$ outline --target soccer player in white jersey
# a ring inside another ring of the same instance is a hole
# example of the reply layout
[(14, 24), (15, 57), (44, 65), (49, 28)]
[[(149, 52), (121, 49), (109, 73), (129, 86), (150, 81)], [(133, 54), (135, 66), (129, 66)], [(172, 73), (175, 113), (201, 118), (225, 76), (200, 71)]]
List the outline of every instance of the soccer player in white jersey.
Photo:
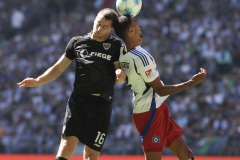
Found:
[(168, 106), (164, 102), (169, 95), (177, 93), (195, 85), (203, 81), (207, 74), (204, 69), (200, 68), (200, 71), (187, 81), (179, 84), (169, 85), (164, 85), (160, 78), (154, 58), (145, 50), (140, 46), (142, 41), (142, 33), (139, 24), (130, 15), (127, 15), (118, 17), (118, 23), (114, 25), (115, 32), (124, 42), (126, 46), (126, 51), (120, 54), (120, 65), (127, 75), (126, 82), (130, 86), (134, 93), (134, 98), (133, 121), (142, 139), (142, 146), (146, 160), (160, 160), (162, 155), (163, 147), (166, 146), (181, 160), (194, 160), (193, 153), (187, 145), (182, 137), (183, 130), (174, 122), (169, 113)]

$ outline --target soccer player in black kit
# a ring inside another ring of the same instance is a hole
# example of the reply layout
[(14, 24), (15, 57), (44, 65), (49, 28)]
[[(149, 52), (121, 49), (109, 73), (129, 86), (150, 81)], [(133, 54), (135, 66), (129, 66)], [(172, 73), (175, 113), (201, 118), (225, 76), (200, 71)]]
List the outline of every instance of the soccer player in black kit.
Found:
[(119, 57), (121, 49), (121, 41), (110, 35), (113, 31), (113, 24), (117, 19), (117, 14), (113, 9), (105, 8), (98, 13), (94, 21), (93, 30), (89, 33), (83, 36), (73, 37), (67, 45), (64, 53), (56, 63), (37, 78), (27, 78), (16, 84), (20, 87), (35, 87), (53, 81), (62, 74), (74, 59), (76, 64), (76, 69), (74, 87), (73, 91), (69, 99), (67, 104), (62, 133), (62, 136), (58, 152), (56, 156), (56, 160), (69, 160), (73, 154), (79, 140), (81, 142), (85, 145), (83, 153), (83, 160), (97, 160), (106, 138), (110, 122), (112, 98), (114, 93), (114, 86), (115, 82), (119, 83), (123, 83), (125, 79), (125, 73), (120, 69), (119, 61)]

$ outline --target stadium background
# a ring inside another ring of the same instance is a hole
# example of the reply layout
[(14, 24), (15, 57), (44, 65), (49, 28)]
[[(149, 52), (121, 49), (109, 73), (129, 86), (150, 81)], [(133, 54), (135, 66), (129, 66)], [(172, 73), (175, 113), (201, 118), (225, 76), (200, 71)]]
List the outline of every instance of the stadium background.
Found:
[[(136, 18), (142, 27), (144, 38), (143, 46), (155, 57), (161, 77), (165, 84), (179, 83), (188, 79), (202, 67), (208, 71), (208, 76), (204, 83), (178, 94), (170, 96), (166, 103), (170, 106), (172, 116), (185, 131), (183, 136), (195, 154), (201, 156), (209, 155), (220, 156), (240, 156), (240, 42), (240, 0), (143, 0), (143, 7), (140, 13)], [(74, 75), (74, 66), (70, 67), (63, 75), (53, 82), (36, 88), (19, 89), (16, 83), (29, 76), (35, 77), (43, 72), (61, 56), (67, 43), (72, 36), (85, 34), (91, 30), (96, 13), (101, 9), (105, 7), (115, 8), (115, 0), (46, 0), (42, 1), (32, 0), (17, 1), (13, 0), (0, 0), (0, 108), (0, 153), (7, 154), (55, 154), (58, 148), (67, 98), (71, 92)], [(131, 101), (132, 93), (126, 85), (116, 85), (115, 100), (113, 106), (113, 111), (110, 130), (102, 153), (108, 155), (137, 155), (142, 154), (140, 139), (131, 121), (132, 105)], [(79, 144), (75, 154), (78, 155), (82, 154), (82, 144)], [(164, 155), (173, 155), (168, 149), (164, 149)]]

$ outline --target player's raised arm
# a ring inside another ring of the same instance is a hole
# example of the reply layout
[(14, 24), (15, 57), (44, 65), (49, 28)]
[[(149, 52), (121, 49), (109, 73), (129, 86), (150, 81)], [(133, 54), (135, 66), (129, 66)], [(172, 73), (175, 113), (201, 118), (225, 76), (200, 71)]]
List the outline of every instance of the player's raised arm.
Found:
[(159, 77), (157, 78), (153, 81), (149, 83), (148, 83), (160, 96), (164, 96), (174, 94), (182, 91), (197, 84), (202, 82), (205, 78), (207, 74), (207, 72), (202, 68), (201, 67), (199, 73), (195, 74), (191, 79), (185, 82), (177, 84), (171, 85), (164, 85), (161, 81)]
[(50, 82), (54, 80), (62, 74), (64, 70), (68, 67), (71, 62), (72, 61), (67, 58), (64, 54), (53, 66), (46, 70), (43, 74), (36, 78), (26, 78), (22, 81), (16, 84), (21, 88), (26, 87), (34, 87)]

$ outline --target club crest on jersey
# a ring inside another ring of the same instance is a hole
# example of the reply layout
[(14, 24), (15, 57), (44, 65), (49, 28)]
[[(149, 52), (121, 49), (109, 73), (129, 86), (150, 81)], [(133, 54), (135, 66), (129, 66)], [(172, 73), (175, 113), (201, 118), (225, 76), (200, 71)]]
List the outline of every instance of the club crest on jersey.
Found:
[(153, 73), (152, 70), (153, 69), (147, 69), (149, 70), (145, 71), (145, 73), (147, 77), (151, 77)]
[(160, 137), (159, 136), (156, 136), (152, 137), (152, 143), (160, 143)]
[(111, 47), (111, 44), (109, 43), (103, 43), (103, 47), (106, 51), (107, 50)]

